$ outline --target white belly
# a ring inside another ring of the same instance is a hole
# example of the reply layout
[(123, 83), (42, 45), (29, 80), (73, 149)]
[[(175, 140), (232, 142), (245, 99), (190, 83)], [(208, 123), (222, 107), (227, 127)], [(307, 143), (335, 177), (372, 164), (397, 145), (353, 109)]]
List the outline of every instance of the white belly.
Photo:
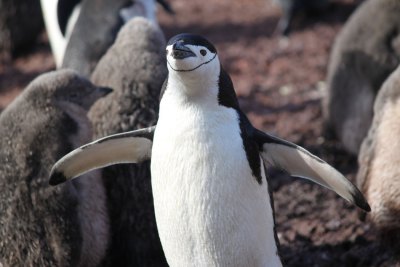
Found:
[(261, 186), (252, 175), (243, 146), (235, 110), (220, 106), (215, 110), (207, 110), (207, 114), (193, 107), (177, 111), (170, 107), (169, 113), (164, 111), (158, 122), (153, 143), (151, 170), (155, 210), (158, 230), (165, 254), (170, 266), (281, 266), (274, 238), (273, 225), (273, 215), (264, 171)]

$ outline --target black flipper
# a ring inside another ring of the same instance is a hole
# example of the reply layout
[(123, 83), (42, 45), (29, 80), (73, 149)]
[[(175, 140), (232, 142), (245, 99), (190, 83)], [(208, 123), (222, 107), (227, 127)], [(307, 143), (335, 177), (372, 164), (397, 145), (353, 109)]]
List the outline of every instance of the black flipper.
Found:
[(256, 129), (254, 137), (257, 141), (260, 147), (260, 153), (266, 165), (277, 167), (288, 172), (292, 176), (304, 178), (310, 180), (327, 188), (332, 190), (345, 199), (366, 211), (371, 211), (370, 207), (360, 190), (334, 168), (324, 161), (303, 148), (292, 143), (260, 131)]

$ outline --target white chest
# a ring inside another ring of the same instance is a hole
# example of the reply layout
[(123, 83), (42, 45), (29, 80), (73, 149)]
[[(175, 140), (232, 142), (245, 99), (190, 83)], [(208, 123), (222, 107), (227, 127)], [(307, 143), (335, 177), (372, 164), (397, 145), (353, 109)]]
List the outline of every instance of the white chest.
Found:
[(163, 248), (170, 266), (281, 266), (275, 243), (273, 229), (273, 217), (265, 174), (262, 185), (258, 184), (251, 172), (243, 147), (236, 110), (216, 105), (212, 107), (193, 104), (182, 107), (168, 98), (163, 100), (154, 139), (151, 164), (153, 192), (157, 224)]

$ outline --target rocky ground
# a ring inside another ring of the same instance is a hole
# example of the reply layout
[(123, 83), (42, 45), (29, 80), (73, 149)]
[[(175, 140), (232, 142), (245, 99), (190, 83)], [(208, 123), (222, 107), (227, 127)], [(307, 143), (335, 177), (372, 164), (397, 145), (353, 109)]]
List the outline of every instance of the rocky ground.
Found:
[[(325, 91), (326, 86), (324, 82), (330, 50), (336, 35), (361, 0), (335, 0), (326, 12), (311, 17), (301, 13), (296, 19), (293, 31), (288, 38), (284, 38), (275, 33), (275, 28), (280, 17), (280, 9), (269, 0), (193, 0), (189, 1), (169, 0), (177, 13), (173, 18), (161, 11), (158, 16), (167, 38), (182, 32), (191, 32), (203, 34), (215, 44), (224, 67), (232, 77), (242, 108), (256, 127), (304, 146), (311, 151), (335, 166), (353, 181), (357, 170), (357, 159), (349, 156), (336, 141), (326, 140), (322, 137), (321, 99)], [(333, 193), (321, 187), (302, 180), (290, 178), (280, 173), (273, 173), (271, 183), (274, 193), (277, 230), (281, 245), (281, 256), (287, 266), (396, 266), (396, 253), (390, 250), (388, 245), (381, 245), (373, 228), (369, 223), (360, 221), (358, 210)], [(55, 65), (44, 33), (34, 47), (12, 60), (2, 60), (0, 66), (0, 109), (5, 108), (28, 82), (41, 73), (53, 69)]]

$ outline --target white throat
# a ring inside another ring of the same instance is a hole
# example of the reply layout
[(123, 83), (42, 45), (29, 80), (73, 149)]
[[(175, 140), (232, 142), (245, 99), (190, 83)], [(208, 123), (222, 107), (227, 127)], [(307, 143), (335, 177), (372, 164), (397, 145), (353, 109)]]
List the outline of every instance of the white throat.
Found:
[(218, 78), (211, 80), (192, 79), (190, 73), (170, 73), (168, 79), (168, 84), (165, 92), (166, 96), (170, 94), (172, 98), (176, 98), (177, 101), (181, 100), (187, 102), (186, 104), (195, 103), (201, 100), (205, 105), (210, 104), (217, 105), (219, 88), (218, 87)]
[[(218, 85), (220, 70), (220, 63), (217, 54), (204, 58), (200, 58), (199, 57), (181, 60), (177, 60), (169, 56), (167, 57), (169, 74), (168, 79), (167, 92), (173, 93), (176, 97), (187, 98), (189, 102), (197, 99), (203, 99), (212, 103), (216, 103), (219, 90)], [(175, 69), (195, 69), (190, 71), (178, 71)], [(189, 46), (194, 50), (197, 48), (193, 46)]]

